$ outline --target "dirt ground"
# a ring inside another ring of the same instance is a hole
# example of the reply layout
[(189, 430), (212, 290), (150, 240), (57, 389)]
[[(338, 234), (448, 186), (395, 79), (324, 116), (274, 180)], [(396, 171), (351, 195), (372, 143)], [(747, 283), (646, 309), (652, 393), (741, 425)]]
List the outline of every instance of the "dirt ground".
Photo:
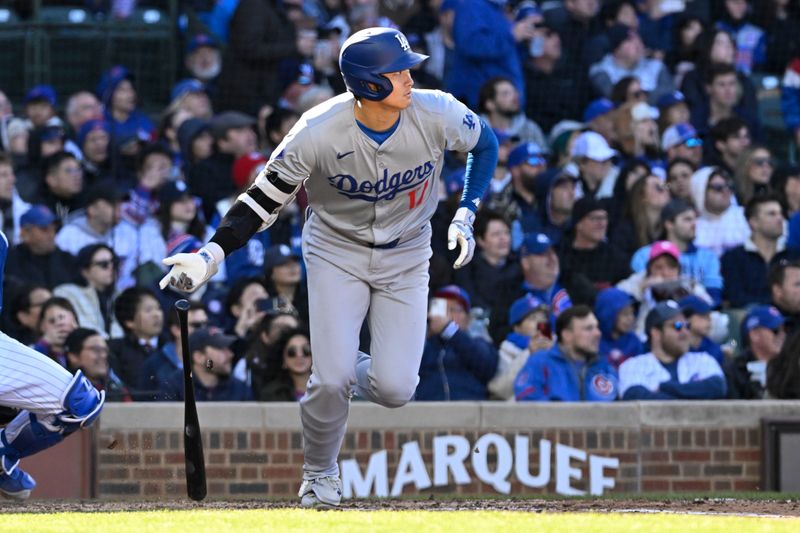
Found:
[[(427, 510), (436, 511), (459, 510), (494, 510), (536, 512), (651, 512), (791, 516), (800, 516), (800, 500), (746, 500), (727, 498), (697, 498), (684, 500), (616, 499), (492, 499), (482, 500), (448, 499), (440, 496), (417, 500), (371, 500), (347, 501), (340, 508), (344, 511), (373, 510)], [(118, 502), (98, 501), (30, 501), (22, 503), (0, 500), (0, 514), (7, 513), (98, 512), (203, 509), (211, 510), (296, 508), (299, 504), (295, 501), (253, 500), (210, 500), (199, 503), (186, 500), (169, 502), (141, 501)]]

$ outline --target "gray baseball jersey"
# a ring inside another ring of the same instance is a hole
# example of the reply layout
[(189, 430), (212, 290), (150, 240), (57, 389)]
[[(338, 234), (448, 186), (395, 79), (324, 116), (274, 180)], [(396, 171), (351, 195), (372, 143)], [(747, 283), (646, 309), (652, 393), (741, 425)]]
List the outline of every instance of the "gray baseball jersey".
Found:
[(450, 94), (439, 91), (412, 90), (412, 104), (402, 112), (396, 131), (380, 146), (363, 132), (356, 123), (353, 112), (354, 98), (349, 92), (331, 99), (305, 113), (273, 153), (267, 167), (256, 179), (256, 185), (266, 193), (269, 189), (265, 176), (267, 172), (276, 172), (281, 179), (296, 185), (304, 180), (310, 207), (326, 225), (358, 242), (379, 245), (396, 240), (432, 217), (437, 205), (436, 182), (441, 172), (445, 150), (468, 151), (476, 145), (481, 129), (478, 117)]

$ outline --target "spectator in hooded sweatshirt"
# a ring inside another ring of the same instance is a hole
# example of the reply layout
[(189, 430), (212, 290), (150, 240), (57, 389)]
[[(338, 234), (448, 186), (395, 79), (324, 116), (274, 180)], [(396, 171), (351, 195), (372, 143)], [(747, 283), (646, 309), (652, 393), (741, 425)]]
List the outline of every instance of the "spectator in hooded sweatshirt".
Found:
[(150, 139), (154, 131), (155, 127), (146, 114), (138, 108), (137, 93), (133, 85), (133, 75), (126, 67), (118, 65), (113, 67), (104, 73), (97, 87), (97, 94), (104, 105), (104, 117), (110, 127), (111, 139), (114, 146), (119, 140), (133, 137), (146, 141)]
[(497, 372), (488, 385), (492, 398), (506, 400), (514, 399), (514, 382), (519, 371), (525, 364), (531, 354), (550, 349), (553, 344), (553, 338), (548, 306), (540, 299), (532, 295), (528, 294), (515, 301), (509, 310), (509, 320), (512, 330), (500, 346)]
[(535, 194), (538, 205), (539, 222), (541, 227), (540, 231), (547, 235), (555, 246), (559, 246), (564, 235), (571, 228), (572, 211), (576, 201), (576, 192), (578, 180), (568, 172), (561, 170), (552, 170), (544, 173), (538, 177), (535, 186)]
[(707, 301), (695, 295), (689, 295), (678, 301), (678, 302), (688, 322), (688, 330), (690, 341), (690, 350), (694, 352), (704, 352), (710, 355), (723, 367), (725, 362), (725, 357), (719, 344), (709, 338), (709, 334), (712, 328), (712, 321), (711, 317), (712, 307)]
[(696, 230), (695, 246), (710, 248), (719, 258), (726, 251), (742, 244), (750, 237), (750, 230), (742, 206), (737, 205), (732, 201), (733, 197), (732, 183), (729, 174), (719, 167), (703, 167), (693, 174), (691, 181), (691, 191), (694, 205), (699, 214)]
[(619, 289), (612, 287), (599, 292), (596, 300), (594, 312), (598, 319), (602, 336), (600, 341), (599, 356), (613, 365), (617, 369), (625, 360), (645, 352), (644, 345), (635, 333), (636, 317), (635, 307), (636, 301), (631, 295)]

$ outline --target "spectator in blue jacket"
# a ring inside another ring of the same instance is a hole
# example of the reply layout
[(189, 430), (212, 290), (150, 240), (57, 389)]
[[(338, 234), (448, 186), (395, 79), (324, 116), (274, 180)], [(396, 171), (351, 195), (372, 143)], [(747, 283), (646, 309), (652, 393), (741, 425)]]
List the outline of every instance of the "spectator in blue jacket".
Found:
[(599, 326), (602, 333), (599, 350), (600, 358), (610, 363), (617, 369), (626, 360), (644, 352), (644, 346), (635, 332), (636, 319), (635, 300), (631, 295), (619, 289), (612, 287), (603, 290), (598, 294), (594, 308), (594, 312), (599, 322)]
[(726, 251), (721, 260), (722, 273), (725, 280), (725, 300), (733, 307), (742, 308), (752, 304), (766, 304), (771, 300), (767, 277), (769, 269), (788, 258), (784, 233), (785, 220), (779, 198), (771, 193), (753, 197), (745, 207), (745, 216), (751, 231), (750, 237), (741, 245)]
[(512, 24), (505, 12), (506, 0), (462, 0), (455, 12), (452, 31), (455, 47), (451, 65), (446, 73), (445, 82), (445, 90), (464, 102), (473, 109), (477, 109), (480, 87), (490, 78), (501, 76), (512, 81), (521, 96), (525, 95), (521, 63), (517, 48), (518, 43), (534, 37), (536, 17), (530, 16)]
[[(197, 401), (252, 401), (252, 390), (247, 384), (231, 376), (233, 356), (231, 345), (236, 341), (236, 337), (225, 335), (219, 330), (212, 328), (199, 328), (189, 336), (189, 349), (191, 353), (193, 382)], [(176, 369), (167, 380), (161, 383), (161, 398), (167, 401), (179, 401), (184, 399), (183, 390), (183, 369)]]
[(560, 314), (556, 321), (556, 330), (557, 342), (551, 349), (532, 354), (518, 374), (514, 384), (515, 396), (518, 401), (614, 401), (618, 394), (618, 377), (617, 372), (612, 365), (597, 356), (601, 335), (597, 319), (588, 306), (579, 305), (570, 308)]
[[(183, 359), (181, 351), (180, 334), (180, 327), (177, 313), (167, 313), (167, 325), (172, 340), (162, 346), (161, 350), (154, 351), (144, 360), (142, 373), (151, 380), (151, 389), (156, 390), (160, 389), (160, 384), (166, 382), (179, 369), (183, 369)], [(209, 319), (204, 305), (200, 302), (190, 300), (187, 318), (187, 324), (189, 336), (197, 329), (208, 327)]]
[(725, 377), (719, 364), (707, 353), (689, 351), (689, 337), (686, 319), (678, 303), (673, 300), (667, 300), (659, 303), (647, 314), (645, 325), (651, 352), (630, 359), (621, 365), (619, 372), (619, 386), (622, 400), (658, 400), (721, 399), (726, 397), (727, 390)]
[(446, 310), (443, 314), (433, 306), (428, 317), (428, 337), (425, 344), (419, 374), (420, 379), (416, 392), (416, 400), (424, 401), (486, 400), (487, 396), (487, 384), (495, 374), (498, 364), (498, 354), (496, 349), (484, 339), (471, 336), (468, 332), (470, 318), (469, 313), (471, 306), (468, 294), (462, 288), (455, 285), (448, 285), (435, 292), (432, 302), (442, 298), (446, 303)]
[(725, 357), (719, 344), (710, 339), (708, 336), (712, 328), (712, 322), (711, 317), (712, 307), (703, 299), (693, 294), (684, 297), (678, 302), (687, 320), (687, 324), (690, 342), (690, 351), (695, 352), (704, 352), (710, 355), (724, 368)]
[[(666, 240), (674, 244), (680, 252), (680, 259), (681, 275), (689, 278), (703, 286), (714, 300), (715, 304), (719, 304), (722, 298), (723, 278), (720, 273), (720, 260), (710, 249), (695, 247), (694, 240), (696, 234), (697, 214), (694, 208), (688, 202), (678, 199), (670, 201), (662, 210), (661, 220), (666, 236)], [(640, 248), (635, 252), (631, 260), (631, 267), (634, 272), (641, 272), (646, 270), (652, 244)]]

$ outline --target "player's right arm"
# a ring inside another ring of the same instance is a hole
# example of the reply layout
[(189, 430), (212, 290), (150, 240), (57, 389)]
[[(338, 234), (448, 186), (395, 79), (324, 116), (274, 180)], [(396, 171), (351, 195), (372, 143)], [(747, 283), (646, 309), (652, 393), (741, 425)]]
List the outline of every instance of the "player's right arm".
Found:
[(169, 285), (182, 292), (192, 292), (201, 286), (217, 272), (218, 266), (226, 256), (245, 245), (256, 232), (266, 229), (273, 224), (282, 208), (293, 200), (303, 181), (310, 174), (307, 165), (303, 163), (302, 144), (298, 139), (303, 130), (299, 128), (291, 131), (276, 149), (268, 165), (257, 177), (253, 184), (239, 196), (234, 204), (222, 219), (214, 235), (206, 245), (195, 253), (178, 254), (164, 259), (163, 263), (173, 267), (159, 283), (162, 290)]

